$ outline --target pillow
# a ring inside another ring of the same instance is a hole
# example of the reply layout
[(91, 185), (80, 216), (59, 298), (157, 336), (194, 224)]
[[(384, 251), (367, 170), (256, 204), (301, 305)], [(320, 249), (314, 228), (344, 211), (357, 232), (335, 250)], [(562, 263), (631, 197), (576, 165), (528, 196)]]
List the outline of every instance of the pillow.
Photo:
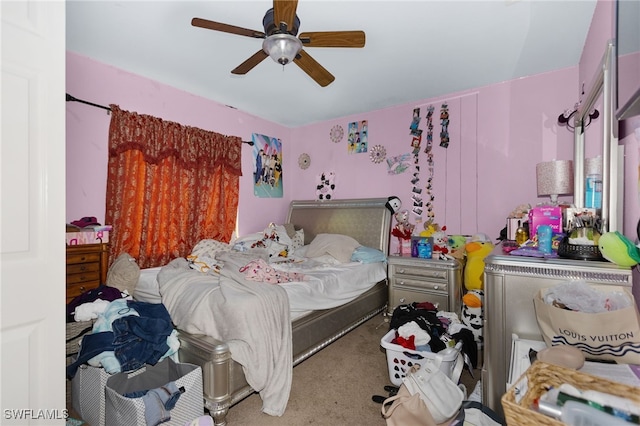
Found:
[(293, 237), (291, 238), (292, 242), (292, 250), (295, 250), (299, 248), (304, 246), (304, 233), (303, 229), (301, 229), (296, 231)]
[(306, 252), (307, 257), (313, 258), (328, 254), (330, 255), (342, 263), (350, 262), (354, 250), (361, 245), (352, 237), (340, 234), (318, 234), (309, 245), (309, 246)]
[(129, 295), (133, 296), (134, 291), (140, 275), (140, 269), (134, 258), (127, 253), (121, 253), (113, 263), (107, 272), (106, 285), (112, 287), (119, 289), (122, 293), (126, 291)]
[(351, 257), (351, 261), (365, 263), (385, 262), (387, 259), (386, 255), (380, 250), (364, 246), (359, 246), (361, 247), (356, 248)]
[(284, 223), (286, 224), (282, 225), (286, 231), (289, 237), (289, 238), (293, 239), (295, 235), (296, 231), (294, 225), (291, 223)]
[(191, 254), (192, 256), (201, 257), (215, 258), (215, 254), (220, 251), (227, 251), (231, 250), (231, 246), (229, 244), (213, 239), (203, 239), (196, 244), (192, 250)]

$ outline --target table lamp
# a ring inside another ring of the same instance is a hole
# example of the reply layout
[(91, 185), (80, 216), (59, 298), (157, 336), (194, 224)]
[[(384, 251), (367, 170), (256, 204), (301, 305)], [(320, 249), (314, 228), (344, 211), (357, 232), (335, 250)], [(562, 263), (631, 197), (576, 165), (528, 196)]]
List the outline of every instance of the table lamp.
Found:
[(550, 196), (552, 205), (557, 205), (558, 195), (572, 195), (574, 187), (574, 179), (573, 162), (570, 160), (554, 160), (554, 161), (538, 163), (536, 166), (537, 191), (538, 197)]

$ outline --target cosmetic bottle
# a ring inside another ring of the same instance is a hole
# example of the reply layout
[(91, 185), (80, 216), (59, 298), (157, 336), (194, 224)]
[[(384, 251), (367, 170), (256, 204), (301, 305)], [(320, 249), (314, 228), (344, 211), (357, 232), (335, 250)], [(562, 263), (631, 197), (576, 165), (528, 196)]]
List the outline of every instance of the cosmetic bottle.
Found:
[(523, 225), (522, 227), (521, 221), (518, 221), (518, 227), (515, 234), (516, 242), (519, 246), (525, 243), (529, 238), (529, 237), (528, 233), (524, 227)]
[(556, 419), (560, 420), (570, 426), (629, 426), (632, 424), (622, 419), (606, 413), (583, 403), (575, 401), (567, 401), (562, 407), (543, 401), (539, 401), (537, 408), (540, 413)]
[(548, 254), (552, 253), (552, 230), (551, 226), (547, 225), (540, 225), (537, 230), (538, 244), (538, 250), (543, 253)]

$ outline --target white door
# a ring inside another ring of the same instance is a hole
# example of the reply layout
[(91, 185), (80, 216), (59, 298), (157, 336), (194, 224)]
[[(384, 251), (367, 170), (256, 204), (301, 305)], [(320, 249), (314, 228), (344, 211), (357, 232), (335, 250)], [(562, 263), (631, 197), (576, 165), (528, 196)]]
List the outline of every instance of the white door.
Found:
[(65, 326), (65, 247), (64, 242), (65, 196), (65, 4), (61, 1), (2, 1), (0, 5), (1, 31), (1, 63), (0, 222), (0, 424), (64, 425), (65, 412)]

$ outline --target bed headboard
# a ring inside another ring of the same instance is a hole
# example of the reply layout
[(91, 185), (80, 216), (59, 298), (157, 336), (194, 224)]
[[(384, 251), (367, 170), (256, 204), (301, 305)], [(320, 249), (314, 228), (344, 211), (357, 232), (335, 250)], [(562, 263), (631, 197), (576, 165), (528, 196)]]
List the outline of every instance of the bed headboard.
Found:
[(291, 223), (304, 230), (305, 244), (309, 244), (317, 234), (326, 233), (331, 233), (349, 235), (358, 241), (361, 245), (378, 249), (388, 255), (391, 220), (391, 212), (386, 206), (388, 198), (370, 198), (366, 199), (352, 199), (319, 201), (315, 200), (295, 200), (291, 202), (287, 218), (287, 223)]

